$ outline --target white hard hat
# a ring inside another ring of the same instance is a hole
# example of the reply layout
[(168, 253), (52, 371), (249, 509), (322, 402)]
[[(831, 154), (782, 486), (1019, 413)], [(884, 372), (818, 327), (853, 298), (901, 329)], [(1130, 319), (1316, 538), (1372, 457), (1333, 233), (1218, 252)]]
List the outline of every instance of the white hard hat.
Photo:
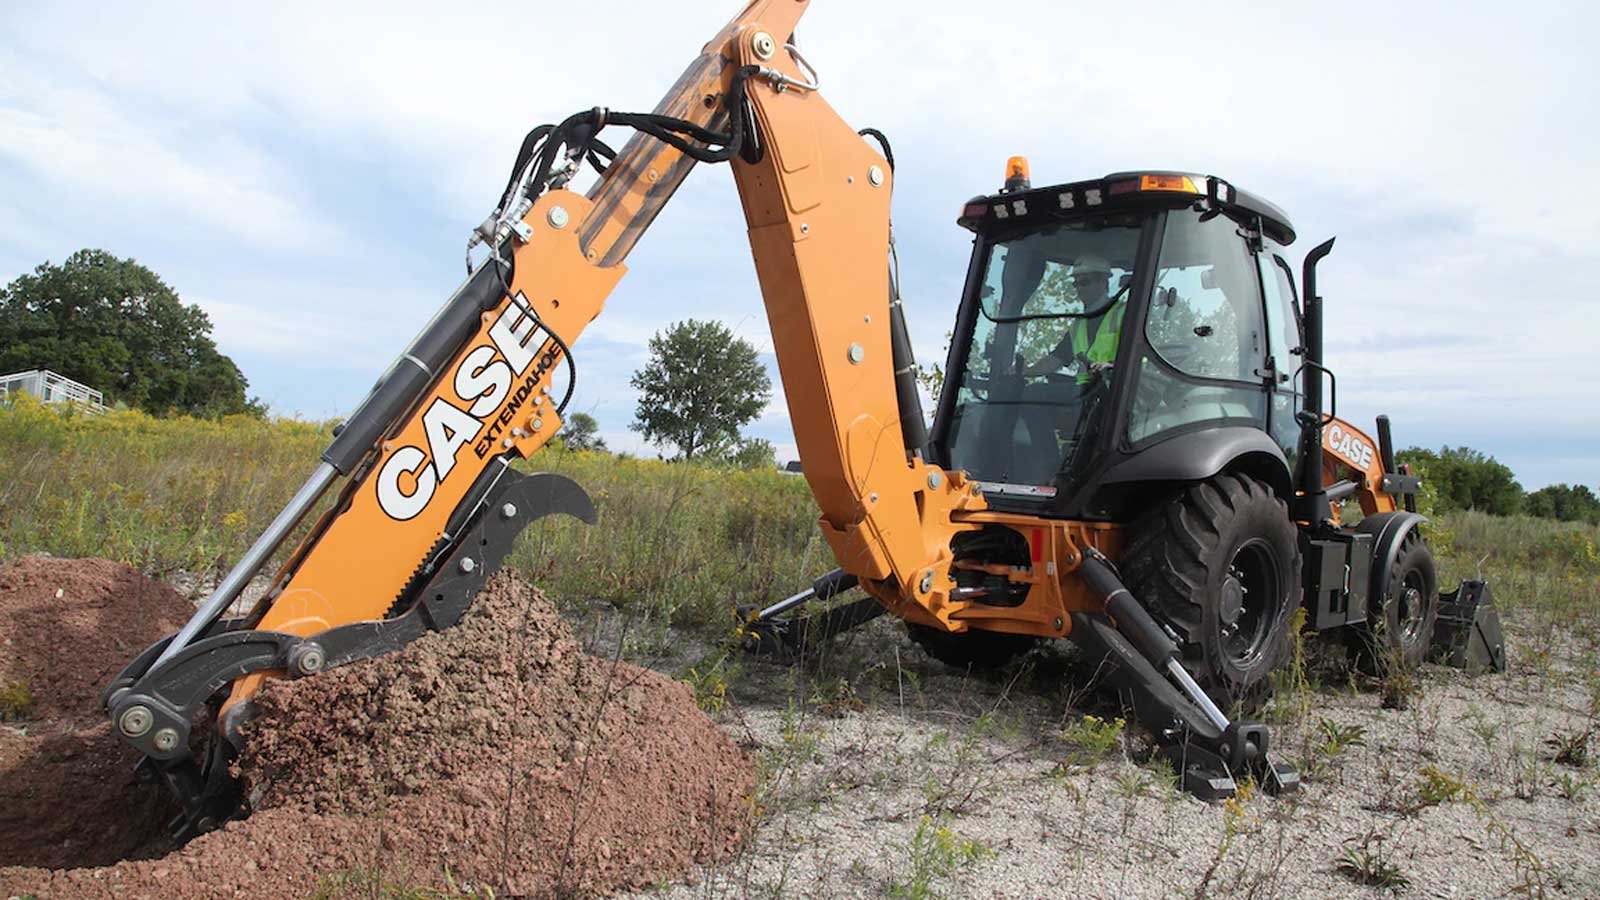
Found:
[(1072, 275), (1102, 274), (1109, 276), (1110, 270), (1108, 261), (1104, 257), (1090, 253), (1079, 256), (1073, 267)]

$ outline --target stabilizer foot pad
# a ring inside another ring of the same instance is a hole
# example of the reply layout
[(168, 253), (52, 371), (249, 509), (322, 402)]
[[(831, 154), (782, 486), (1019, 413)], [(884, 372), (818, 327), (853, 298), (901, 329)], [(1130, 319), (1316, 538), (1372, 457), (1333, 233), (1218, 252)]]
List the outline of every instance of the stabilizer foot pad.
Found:
[(1265, 790), (1273, 796), (1298, 793), (1301, 783), (1298, 771), (1290, 765), (1267, 760), (1261, 768), (1259, 780)]

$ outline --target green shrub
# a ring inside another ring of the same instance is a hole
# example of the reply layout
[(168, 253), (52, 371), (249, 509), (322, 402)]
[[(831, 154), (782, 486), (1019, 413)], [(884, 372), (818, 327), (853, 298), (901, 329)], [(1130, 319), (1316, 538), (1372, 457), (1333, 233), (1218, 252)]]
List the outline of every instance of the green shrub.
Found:
[(22, 719), (30, 715), (35, 705), (35, 700), (27, 684), (19, 680), (0, 682), (0, 721)]
[(1093, 715), (1085, 715), (1079, 720), (1069, 724), (1061, 730), (1060, 738), (1072, 748), (1069, 761), (1075, 765), (1086, 765), (1091, 764), (1109, 755), (1120, 746), (1126, 723), (1123, 718), (1107, 720)]
[(937, 889), (940, 883), (961, 868), (987, 858), (992, 852), (982, 844), (962, 837), (951, 829), (945, 820), (923, 816), (909, 848), (910, 871), (906, 880), (891, 884), (889, 897), (916, 900), (938, 897)]
[(1419, 806), (1432, 806), (1467, 799), (1470, 795), (1468, 786), (1462, 778), (1429, 765), (1419, 769), (1415, 790)]

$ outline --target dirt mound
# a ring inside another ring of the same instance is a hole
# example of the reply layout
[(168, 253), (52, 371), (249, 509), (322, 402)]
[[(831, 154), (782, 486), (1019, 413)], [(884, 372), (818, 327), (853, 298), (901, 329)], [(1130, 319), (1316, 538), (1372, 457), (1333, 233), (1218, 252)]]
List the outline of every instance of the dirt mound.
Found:
[[(687, 688), (652, 672), (585, 656), (543, 595), (512, 577), (497, 576), (456, 629), (423, 638), (397, 654), (294, 682), (279, 682), (258, 697), (259, 714), (238, 767), (255, 800), (256, 813), (161, 859), (123, 862), (93, 870), (0, 869), (0, 893), (31, 892), (44, 896), (127, 896), (176, 892), (186, 896), (305, 896), (315, 893), (381, 894), (385, 887), (490, 888), (502, 896), (588, 895), (680, 877), (695, 863), (723, 857), (743, 840), (753, 779), (751, 764), (696, 707)], [(60, 866), (60, 855), (33, 863)]]
[(133, 656), (157, 639), (178, 629), (193, 612), (193, 606), (174, 590), (126, 566), (106, 560), (28, 556), (0, 568), (0, 682), (23, 682), (34, 699), (32, 715), (46, 720), (99, 718), (98, 693)]

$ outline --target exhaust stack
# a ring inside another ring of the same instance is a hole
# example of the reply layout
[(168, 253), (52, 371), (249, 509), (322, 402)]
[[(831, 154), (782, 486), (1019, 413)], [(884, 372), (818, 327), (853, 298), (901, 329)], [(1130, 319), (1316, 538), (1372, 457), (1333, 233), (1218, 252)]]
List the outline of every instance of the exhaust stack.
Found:
[(1327, 372), (1323, 365), (1323, 308), (1316, 281), (1317, 265), (1331, 252), (1335, 239), (1331, 238), (1311, 249), (1304, 260), (1302, 279), (1304, 294), (1304, 369), (1310, 369), (1304, 386), (1305, 396), (1304, 407), (1297, 417), (1301, 426), (1301, 444), (1297, 470), (1298, 480), (1293, 507), (1294, 519), (1316, 525), (1332, 519), (1331, 506), (1322, 484), (1321, 451), (1323, 440), (1324, 409), (1321, 377)]

